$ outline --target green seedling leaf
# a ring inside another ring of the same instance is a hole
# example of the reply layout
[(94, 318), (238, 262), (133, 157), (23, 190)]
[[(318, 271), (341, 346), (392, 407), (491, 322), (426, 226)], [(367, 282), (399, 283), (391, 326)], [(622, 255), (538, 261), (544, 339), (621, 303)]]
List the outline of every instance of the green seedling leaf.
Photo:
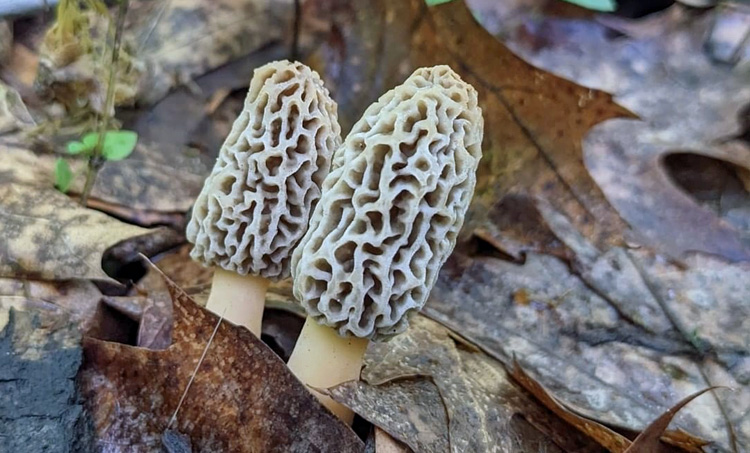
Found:
[(613, 12), (617, 9), (617, 5), (615, 0), (565, 0), (568, 2), (582, 7), (591, 10), (606, 12)]
[(89, 148), (84, 143), (76, 141), (72, 141), (67, 143), (66, 148), (69, 154), (75, 155), (86, 152), (90, 152), (93, 148)]
[(66, 148), (68, 153), (73, 155), (82, 154), (80, 153), (89, 154), (94, 150), (98, 138), (98, 134), (94, 133), (89, 133), (84, 136), (81, 141), (72, 141), (67, 143)]
[(61, 192), (66, 193), (70, 187), (73, 179), (73, 174), (67, 162), (61, 158), (57, 158), (55, 165), (55, 185)]
[(103, 157), (107, 160), (114, 161), (125, 159), (132, 153), (135, 148), (138, 137), (138, 133), (131, 131), (108, 131), (105, 136), (102, 152)]
[(98, 133), (89, 133), (85, 135), (84, 135), (82, 139), (82, 142), (88, 149), (93, 150), (97, 144), (98, 138), (99, 137)]
[(447, 3), (454, 0), (425, 0), (425, 3), (429, 6), (433, 6), (445, 3)]
[[(102, 155), (106, 160), (115, 161), (124, 159), (130, 155), (133, 151), (137, 142), (138, 134), (132, 131), (107, 131), (102, 146)], [(72, 154), (89, 153), (95, 149), (99, 137), (99, 133), (89, 133), (82, 137), (81, 142), (71, 142), (67, 144), (68, 152)]]

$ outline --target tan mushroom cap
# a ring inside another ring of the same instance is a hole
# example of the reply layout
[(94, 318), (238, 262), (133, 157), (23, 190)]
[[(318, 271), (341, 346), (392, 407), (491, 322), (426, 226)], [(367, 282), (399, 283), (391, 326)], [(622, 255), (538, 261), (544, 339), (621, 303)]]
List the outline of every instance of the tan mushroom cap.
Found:
[(323, 195), (312, 216), (309, 229), (293, 255), (294, 294), (310, 316), (320, 323), (335, 328), (341, 336), (383, 339), (404, 331), (408, 325), (407, 315), (422, 308), (442, 266), (454, 247), (474, 190), (483, 134), (483, 120), (475, 90), (447, 66), (417, 69), (404, 83), (384, 95), (364, 113), (335, 155), (332, 170), (323, 184)]
[(306, 231), (310, 214), (321, 195), (320, 186), (329, 171), (332, 153), (341, 143), (336, 104), (330, 97), (318, 74), (303, 64), (279, 61), (256, 68), (243, 109), (221, 149), (215, 165), (194, 205), (192, 217), (187, 228), (187, 239), (195, 245), (190, 256), (207, 266), (217, 266), (242, 275), (251, 274), (271, 279), (289, 277), (291, 252)]

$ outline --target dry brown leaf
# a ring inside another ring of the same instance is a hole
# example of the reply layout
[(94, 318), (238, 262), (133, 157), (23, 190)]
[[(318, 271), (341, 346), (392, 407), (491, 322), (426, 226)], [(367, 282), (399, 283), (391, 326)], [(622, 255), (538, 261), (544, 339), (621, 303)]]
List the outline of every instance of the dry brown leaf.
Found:
[[(696, 398), (709, 391), (714, 390), (721, 387), (712, 387), (700, 391), (686, 397), (659, 417), (641, 432), (624, 453), (646, 453), (655, 451), (659, 449), (661, 440), (664, 440), (663, 436), (673, 418), (682, 408)], [(680, 443), (676, 445), (687, 451), (694, 452), (702, 452), (702, 447), (709, 443), (698, 439), (690, 439), (689, 437), (681, 436)]]
[[(195, 196), (202, 186), (207, 167), (202, 159), (195, 158), (187, 148), (161, 148), (158, 143), (148, 144), (141, 139), (133, 154), (125, 160), (105, 163), (98, 176), (92, 194), (100, 200), (125, 207), (127, 217), (136, 220), (143, 217), (142, 212), (173, 213), (183, 213), (189, 209)], [(76, 192), (80, 192), (83, 182), (83, 178), (72, 188)]]
[(185, 244), (170, 253), (152, 259), (158, 266), (159, 272), (151, 268), (138, 285), (146, 293), (158, 292), (163, 289), (163, 280), (161, 273), (165, 275), (201, 305), (205, 305), (205, 300), (201, 300), (200, 294), (210, 288), (214, 272), (213, 268), (203, 266), (190, 258), (190, 252), (192, 248), (192, 244)]
[[(0, 152), (4, 156), (0, 161), (0, 184), (5, 184), (4, 190), (10, 191), (30, 203), (17, 213), (12, 210), (21, 209), (18, 201), (9, 196), (0, 200), (0, 206), (8, 216), (15, 215), (14, 221), (18, 222), (20, 218), (16, 214), (27, 215), (23, 220), (30, 224), (35, 212), (43, 212), (46, 217), (40, 218), (38, 227), (43, 228), (45, 218), (51, 228), (56, 221), (45, 212), (49, 211), (60, 217), (56, 222), (67, 222), (59, 233), (50, 230), (35, 238), (34, 248), (42, 246), (42, 237), (48, 237), (52, 239), (46, 248), (53, 246), (64, 247), (56, 252), (71, 255), (67, 258), (73, 260), (82, 242), (89, 248), (97, 248), (99, 255), (89, 257), (92, 261), (86, 263), (92, 267), (97, 259), (96, 267), (106, 266), (107, 273), (115, 278), (134, 279), (133, 275), (121, 275), (119, 270), (136, 261), (141, 262), (137, 255), (139, 251), (151, 256), (185, 242), (182, 233), (164, 228), (145, 229), (125, 223), (90, 209), (83, 209), (74, 201), (52, 188), (55, 154), (36, 152), (8, 143), (20, 139), (12, 136), (0, 143)], [(64, 278), (91, 278), (95, 271), (91, 268), (89, 274), (76, 273), (66, 264), (59, 266), (50, 260), (46, 265), (54, 268)], [(78, 184), (83, 184), (84, 160), (71, 161), (72, 170), (79, 175)], [(140, 211), (120, 206), (109, 211), (128, 217), (136, 217)], [(108, 174), (99, 174), (97, 180), (106, 185), (110, 181), (115, 188), (123, 176), (108, 179)], [(162, 219), (166, 218), (163, 213), (152, 213)], [(14, 203), (13, 207), (3, 207), (4, 203)], [(22, 252), (27, 254), (33, 252), (31, 248)], [(57, 278), (59, 277), (40, 276), (35, 278)], [(60, 236), (61, 232), (72, 236)], [(30, 202), (38, 197), (40, 201)], [(40, 274), (24, 275), (28, 277)]]
[[(89, 198), (87, 205), (89, 208), (104, 212), (121, 219), (125, 219), (130, 223), (145, 227), (162, 226), (168, 226), (177, 230), (184, 230), (184, 225), (186, 220), (183, 212), (173, 212), (153, 211), (136, 209), (123, 205), (104, 201), (98, 198)], [(179, 181), (184, 181), (184, 179), (175, 180), (175, 185), (179, 184)], [(102, 196), (100, 192), (97, 196)]]
[[(750, 260), (750, 214), (747, 208), (719, 216), (692, 198), (673, 180), (663, 162), (675, 153), (689, 153), (713, 158), (746, 169), (750, 168), (750, 148), (739, 142), (725, 143), (743, 130), (741, 109), (750, 101), (747, 66), (734, 67), (716, 63), (708, 52), (705, 41), (710, 27), (719, 26), (715, 21), (718, 10), (699, 15), (681, 5), (675, 5), (664, 11), (636, 21), (610, 18), (587, 22), (543, 15), (531, 10), (517, 11), (512, 21), (500, 26), (510, 46), (531, 63), (584, 85), (612, 92), (617, 102), (639, 115), (644, 121), (616, 120), (596, 127), (586, 138), (584, 144), (584, 161), (592, 176), (613, 206), (638, 235), (638, 240), (677, 259), (696, 251), (717, 254), (731, 260)], [(612, 39), (613, 29), (627, 35)], [(514, 31), (522, 24), (523, 35)], [(542, 47), (533, 42), (545, 42)]]
[(12, 48), (9, 64), (5, 67), (0, 67), (0, 76), (11, 86), (19, 91), (24, 99), (31, 98), (37, 100), (33, 91), (33, 84), (37, 74), (39, 57), (38, 54), (25, 45), (20, 43), (15, 43)]
[(361, 382), (346, 383), (329, 390), (333, 397), (417, 452), (480, 451), (514, 452), (523, 451), (566, 451), (589, 452), (599, 451), (600, 447), (580, 433), (570, 430), (567, 424), (531, 398), (512, 381), (501, 364), (473, 348), (467, 348), (463, 342), (456, 342), (448, 329), (422, 316), (416, 316), (406, 332), (385, 343), (371, 343), (367, 353)]
[[(222, 322), (186, 396), (172, 428), (189, 437), (193, 448), (200, 451), (233, 451), (296, 452), (321, 451), (358, 452), (363, 450), (363, 444), (351, 430), (323, 407), (266, 346), (246, 329)], [(156, 351), (86, 338), (84, 342), (84, 365), (79, 375), (81, 390), (94, 422), (98, 446), (127, 445), (132, 448), (159, 449), (162, 436), (219, 318), (196, 305), (189, 296), (165, 277), (174, 305), (173, 343), (166, 350)]]
[[(177, 223), (184, 212), (188, 210), (194, 197), (202, 186), (204, 173), (208, 168), (206, 163), (185, 151), (174, 147), (167, 150), (151, 147), (139, 142), (133, 154), (125, 160), (106, 162), (97, 176), (92, 195), (100, 200), (90, 205), (137, 224), (139, 220), (145, 225), (172, 220)], [(52, 188), (55, 160), (59, 157), (65, 157), (68, 161), (72, 171), (76, 176), (70, 189), (72, 196), (81, 193), (85, 181), (86, 161), (74, 157), (42, 152), (34, 152), (8, 142), (24, 140), (19, 137), (10, 137), (0, 144), (4, 158), (0, 164), (0, 178), (38, 187)]]

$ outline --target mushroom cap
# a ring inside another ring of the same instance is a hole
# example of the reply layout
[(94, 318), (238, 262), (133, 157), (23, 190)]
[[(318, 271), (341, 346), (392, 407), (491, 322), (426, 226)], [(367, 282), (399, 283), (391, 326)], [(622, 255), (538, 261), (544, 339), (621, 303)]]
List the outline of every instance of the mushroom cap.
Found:
[(321, 195), (320, 186), (329, 171), (332, 153), (342, 142), (337, 116), (337, 107), (317, 73), (301, 63), (278, 60), (255, 70), (244, 105), (221, 149), (214, 167), (194, 205), (192, 217), (187, 227), (187, 239), (194, 244), (190, 257), (207, 266), (217, 266), (242, 275), (253, 274), (272, 279), (289, 277), (291, 252), (306, 231), (310, 214)]
[(408, 325), (408, 315), (422, 308), (442, 266), (454, 247), (474, 190), (483, 134), (483, 120), (475, 90), (447, 66), (418, 69), (401, 85), (390, 91), (369, 107), (335, 154), (332, 169), (323, 184), (323, 196), (314, 211), (306, 234), (293, 254), (294, 295), (310, 316), (320, 323), (335, 328), (340, 335), (382, 340), (404, 331)]

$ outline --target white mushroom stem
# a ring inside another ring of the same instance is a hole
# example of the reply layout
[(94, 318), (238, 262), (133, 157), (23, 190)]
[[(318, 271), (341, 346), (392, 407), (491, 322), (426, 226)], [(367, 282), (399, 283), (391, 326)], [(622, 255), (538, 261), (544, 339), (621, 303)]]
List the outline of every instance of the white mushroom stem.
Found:
[[(308, 317), (300, 334), (293, 352), (288, 362), (288, 367), (302, 382), (311, 387), (318, 388), (329, 388), (348, 381), (359, 379), (363, 357), (370, 340), (353, 337), (346, 338), (342, 337), (332, 328), (318, 324), (314, 319)], [(354, 415), (350, 409), (329, 397), (311, 389), (309, 390), (330, 410), (348, 425), (352, 423)]]
[(237, 325), (246, 326), (255, 336), (260, 337), (266, 292), (270, 284), (268, 279), (252, 275), (243, 275), (217, 268), (214, 274), (212, 286), (206, 307), (210, 311)]

